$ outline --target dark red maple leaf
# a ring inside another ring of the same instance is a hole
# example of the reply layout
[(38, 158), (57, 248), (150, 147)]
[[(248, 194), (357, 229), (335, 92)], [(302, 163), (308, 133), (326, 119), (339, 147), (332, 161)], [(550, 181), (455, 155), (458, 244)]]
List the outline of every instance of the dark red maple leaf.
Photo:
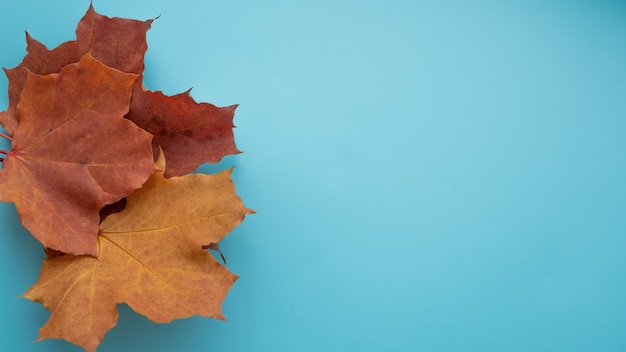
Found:
[(234, 143), (233, 128), (233, 117), (236, 105), (225, 107), (217, 107), (208, 103), (196, 103), (188, 92), (168, 97), (158, 90), (154, 92), (145, 90), (136, 82), (134, 89), (129, 113), (126, 117), (154, 136), (153, 142), (161, 147), (165, 156), (168, 161), (165, 172), (165, 177), (180, 176), (193, 171), (202, 163), (206, 162), (217, 163), (226, 155), (239, 153)]

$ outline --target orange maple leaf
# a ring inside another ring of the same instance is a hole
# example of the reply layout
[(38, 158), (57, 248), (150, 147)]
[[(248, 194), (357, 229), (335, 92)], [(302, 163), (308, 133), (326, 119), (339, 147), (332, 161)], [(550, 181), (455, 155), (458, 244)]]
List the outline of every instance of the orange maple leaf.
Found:
[(19, 123), (14, 133), (11, 152), (7, 152), (0, 174), (0, 201), (14, 203), (22, 223), (44, 246), (67, 253), (97, 255), (96, 241), (99, 221), (99, 210), (105, 205), (117, 201), (141, 186), (156, 169), (152, 157), (151, 135), (123, 117), (128, 111), (132, 87), (138, 75), (124, 73), (106, 66), (87, 54), (78, 63), (65, 66), (60, 73), (42, 76), (29, 72), (17, 109)]
[[(202, 246), (218, 242), (250, 213), (236, 194), (230, 176), (231, 170), (214, 175), (195, 174), (165, 179), (161, 171), (152, 175), (143, 187), (128, 195), (126, 209), (111, 215), (102, 222), (98, 239), (98, 257), (66, 255), (44, 260), (39, 279), (23, 296), (41, 303), (51, 312), (50, 318), (40, 330), (39, 339), (62, 338), (81, 346), (88, 351), (94, 351), (106, 333), (117, 321), (117, 303), (126, 303), (134, 310), (156, 322), (165, 323), (175, 319), (197, 315), (224, 320), (221, 309), (222, 302), (237, 277), (217, 261)], [(158, 163), (163, 169), (165, 160), (161, 155)]]

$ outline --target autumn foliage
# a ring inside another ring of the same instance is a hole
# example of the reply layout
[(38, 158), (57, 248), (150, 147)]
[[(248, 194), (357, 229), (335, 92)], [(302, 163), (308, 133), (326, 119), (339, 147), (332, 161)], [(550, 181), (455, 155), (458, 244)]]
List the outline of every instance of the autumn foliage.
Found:
[(230, 169), (214, 175), (188, 174), (204, 162), (217, 162), (225, 156), (238, 153), (233, 136), (233, 117), (236, 106), (222, 107), (195, 102), (188, 92), (172, 96), (147, 90), (142, 86), (143, 58), (147, 49), (146, 34), (153, 21), (141, 21), (101, 16), (91, 6), (78, 25), (75, 39), (50, 50), (27, 34), (27, 55), (17, 67), (5, 70), (9, 81), (9, 106), (0, 116), (0, 122), (7, 133), (0, 135), (11, 140), (11, 150), (5, 151), (0, 176), (0, 201), (14, 203), (21, 222), (44, 247), (48, 256), (43, 263), (39, 279), (23, 296), (43, 304), (50, 312), (50, 318), (40, 330), (39, 339), (62, 338), (93, 352), (117, 320), (117, 304), (126, 303), (135, 311), (160, 324), (194, 315), (223, 319), (221, 304), (236, 278), (205, 249), (212, 248), (250, 213), (236, 194)]

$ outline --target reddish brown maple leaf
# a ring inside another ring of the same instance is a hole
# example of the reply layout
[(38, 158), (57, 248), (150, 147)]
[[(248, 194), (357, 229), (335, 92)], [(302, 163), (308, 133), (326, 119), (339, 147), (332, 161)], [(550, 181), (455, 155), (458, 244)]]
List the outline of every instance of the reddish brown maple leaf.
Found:
[(4, 69), (9, 81), (9, 105), (7, 111), (0, 113), (0, 123), (6, 131), (12, 134), (17, 126), (16, 108), (27, 77), (26, 69), (37, 74), (47, 74), (59, 72), (65, 65), (78, 62), (85, 54), (90, 53), (95, 58), (106, 65), (117, 69), (123, 72), (141, 74), (144, 67), (144, 55), (147, 48), (146, 33), (151, 26), (152, 20), (142, 21), (118, 18), (111, 18), (97, 14), (91, 5), (78, 24), (76, 32), (76, 40), (63, 43), (53, 50), (49, 50), (41, 43), (35, 40), (27, 32), (27, 54), (19, 65), (12, 69)]
[[(128, 118), (155, 136), (154, 143), (160, 146), (168, 159), (168, 168), (165, 173), (166, 177), (183, 175), (196, 169), (198, 165), (205, 162), (216, 163), (227, 155), (239, 153), (235, 146), (233, 132), (233, 115), (236, 106), (219, 107), (206, 103), (196, 103), (187, 92), (172, 96), (142, 89), (141, 79), (138, 79), (134, 91)], [(146, 34), (153, 20), (143, 22), (129, 19), (111, 18), (97, 14), (91, 5), (86, 14), (78, 24), (76, 41), (65, 42), (51, 51), (27, 34), (27, 54), (22, 63), (13, 69), (5, 70), (9, 80), (9, 106), (6, 112), (0, 112), (0, 122), (6, 131), (12, 134), (17, 124), (15, 109), (26, 78), (24, 67), (35, 73), (46, 74), (58, 72), (65, 65), (76, 62), (85, 54), (89, 52), (97, 59), (109, 66), (124, 72), (141, 74), (143, 70), (143, 60), (146, 49)]]
[(123, 117), (127, 113), (132, 89), (138, 75), (124, 73), (106, 66), (87, 54), (78, 63), (65, 66), (59, 74), (39, 75), (29, 72), (16, 110), (19, 117), (19, 124), (14, 132), (11, 151), (7, 153), (0, 175), (0, 201), (15, 203), (21, 222), (44, 246), (67, 253), (97, 255), (96, 239), (98, 231), (99, 211), (104, 205), (117, 201), (139, 187), (156, 169), (153, 162), (151, 142), (152, 136)]
[[(189, 175), (167, 179), (160, 173), (153, 174), (142, 187), (128, 196), (125, 209), (106, 218), (100, 226), (101, 232), (98, 238), (98, 257), (65, 255), (45, 260), (37, 283), (24, 294), (25, 298), (42, 303), (50, 312), (50, 318), (40, 330), (39, 339), (62, 338), (93, 352), (106, 333), (117, 321), (117, 303), (126, 303), (134, 310), (156, 322), (163, 323), (193, 315), (222, 319), (221, 303), (237, 277), (220, 264), (202, 246), (211, 243), (217, 243), (252, 211), (245, 208), (236, 193), (228, 170), (215, 175)], [(161, 156), (160, 165), (164, 162)]]
[(218, 163), (224, 156), (239, 153), (234, 143), (233, 128), (233, 117), (236, 105), (225, 107), (217, 107), (208, 103), (196, 103), (188, 92), (172, 96), (167, 96), (158, 91), (154, 92), (144, 90), (140, 84), (136, 84), (134, 90), (129, 113), (126, 117), (139, 126), (154, 135), (154, 143), (162, 149), (168, 162), (165, 177), (179, 176), (192, 172), (203, 162)]

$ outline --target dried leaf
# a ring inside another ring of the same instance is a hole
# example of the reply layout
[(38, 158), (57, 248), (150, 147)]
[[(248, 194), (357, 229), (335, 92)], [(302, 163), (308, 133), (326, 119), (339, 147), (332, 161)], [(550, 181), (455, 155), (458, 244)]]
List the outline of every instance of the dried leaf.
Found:
[(139, 187), (156, 169), (153, 162), (151, 142), (152, 136), (123, 117), (128, 110), (132, 86), (138, 75), (124, 73), (103, 65), (88, 54), (77, 63), (64, 67), (60, 73), (42, 76), (29, 72), (17, 109), (20, 119), (13, 138), (11, 151), (7, 154), (0, 172), (0, 201), (14, 202), (22, 223), (44, 246), (67, 253), (97, 255), (96, 237), (98, 233), (99, 211), (104, 205), (115, 202)]
[[(126, 209), (111, 215), (103, 221), (98, 239), (98, 257), (65, 255), (45, 260), (37, 283), (26, 292), (24, 297), (42, 303), (52, 314), (40, 331), (39, 339), (62, 338), (79, 345), (90, 351), (94, 351), (106, 332), (114, 326), (117, 320), (117, 303), (126, 303), (134, 310), (156, 322), (163, 323), (193, 315), (222, 319), (221, 303), (237, 277), (220, 264), (202, 246), (220, 240), (243, 220), (244, 216), (253, 211), (246, 209), (235, 193), (229, 170), (215, 175), (203, 175), (197, 174), (167, 179), (159, 172), (151, 176), (143, 187), (128, 195)], [(159, 166), (164, 166), (162, 157)]]
[(180, 176), (193, 171), (203, 162), (218, 163), (224, 156), (239, 153), (234, 143), (233, 128), (233, 117), (236, 105), (225, 107), (217, 107), (208, 103), (196, 103), (188, 92), (172, 96), (167, 96), (158, 91), (154, 92), (145, 90), (137, 83), (134, 90), (129, 113), (126, 117), (139, 126), (154, 135), (154, 143), (161, 147), (168, 162), (164, 177)]
[(4, 69), (9, 81), (9, 105), (7, 111), (0, 113), (0, 123), (7, 132), (12, 135), (18, 123), (16, 108), (27, 77), (25, 68), (34, 73), (43, 74), (57, 73), (66, 65), (78, 62), (85, 54), (90, 53), (95, 58), (106, 65), (124, 72), (130, 73), (141, 74), (144, 68), (144, 54), (147, 49), (146, 34), (153, 20), (141, 21), (119, 18), (111, 18), (97, 14), (91, 5), (78, 24), (76, 32), (76, 40), (63, 43), (53, 50), (49, 50), (42, 44), (26, 33), (27, 45), (27, 54), (19, 65), (12, 69)]

